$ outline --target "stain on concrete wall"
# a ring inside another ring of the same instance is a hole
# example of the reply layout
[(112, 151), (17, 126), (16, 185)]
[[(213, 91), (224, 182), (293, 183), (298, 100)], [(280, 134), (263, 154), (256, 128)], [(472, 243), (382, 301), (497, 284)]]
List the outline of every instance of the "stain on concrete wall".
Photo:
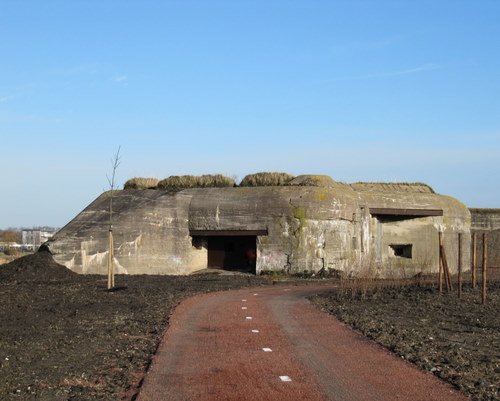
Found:
[(477, 249), (476, 266), (482, 266), (483, 234), (487, 234), (488, 266), (496, 268), (500, 268), (500, 209), (484, 209), (474, 208), (469, 210), (471, 211), (471, 233), (475, 233), (477, 237)]

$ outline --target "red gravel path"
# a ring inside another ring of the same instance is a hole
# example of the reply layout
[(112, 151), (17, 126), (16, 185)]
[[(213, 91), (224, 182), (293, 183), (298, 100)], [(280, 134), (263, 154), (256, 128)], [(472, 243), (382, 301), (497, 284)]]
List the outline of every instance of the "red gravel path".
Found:
[[(228, 400), (233, 401), (254, 400), (291, 401), (295, 400), (376, 401), (407, 400), (438, 401), (461, 401), (469, 399), (435, 377), (422, 373), (409, 363), (394, 356), (376, 344), (359, 335), (343, 324), (312, 306), (304, 297), (332, 286), (302, 286), (289, 288), (277, 287), (248, 289), (196, 296), (182, 302), (171, 317), (169, 328), (141, 388), (138, 401)], [(292, 381), (282, 381), (279, 376), (288, 376)], [(271, 348), (269, 353), (263, 348)]]

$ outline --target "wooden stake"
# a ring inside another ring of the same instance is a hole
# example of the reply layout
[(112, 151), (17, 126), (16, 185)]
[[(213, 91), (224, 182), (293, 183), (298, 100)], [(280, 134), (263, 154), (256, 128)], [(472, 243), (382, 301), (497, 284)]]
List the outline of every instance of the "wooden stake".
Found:
[(108, 284), (107, 286), (108, 290), (114, 288), (114, 265), (113, 261), (114, 257), (113, 252), (113, 236), (111, 228), (109, 231), (108, 242)]
[(458, 233), (458, 297), (461, 298), (462, 288), (462, 233)]
[(482, 260), (483, 264), (482, 268), (483, 272), (482, 276), (482, 302), (483, 306), (486, 302), (487, 284), (487, 234), (483, 232), (483, 247)]
[(439, 232), (439, 292), (442, 293), (443, 291), (443, 272), (442, 251), (441, 253), (442, 245), (442, 232)]
[(472, 261), (471, 272), (472, 278), (471, 276), (472, 282), (472, 288), (475, 289), (476, 287), (476, 264), (477, 244), (477, 233), (473, 233), (472, 238)]
[(451, 281), (451, 276), (447, 262), (447, 260), (444, 246), (441, 246), (442, 259), (444, 274), (445, 272), (445, 276), (447, 287), (448, 292), (453, 290), (452, 279)]
[(111, 270), (112, 278), (111, 283), (113, 289), (115, 286), (115, 277), (114, 258), (114, 241), (113, 234), (111, 231)]

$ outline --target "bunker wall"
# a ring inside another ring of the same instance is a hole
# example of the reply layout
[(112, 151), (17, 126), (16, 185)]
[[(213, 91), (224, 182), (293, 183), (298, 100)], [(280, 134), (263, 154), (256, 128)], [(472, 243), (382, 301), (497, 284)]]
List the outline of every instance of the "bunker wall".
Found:
[[(410, 276), (419, 273), (433, 273), (438, 271), (438, 232), (443, 232), (448, 261), (452, 271), (456, 271), (458, 255), (457, 233), (463, 234), (462, 258), (464, 270), (469, 266), (470, 215), (466, 207), (454, 199), (430, 193), (378, 193), (374, 191), (355, 192), (347, 185), (336, 188), (314, 187), (201, 188), (178, 191), (146, 190), (115, 191), (113, 199), (113, 225), (115, 264), (119, 274), (187, 274), (207, 267), (209, 251), (207, 235), (229, 235), (233, 232), (255, 236), (257, 258), (255, 265), (256, 274), (267, 271), (281, 271), (289, 273), (316, 272), (323, 269), (340, 271), (347, 275), (367, 275), (382, 277), (397, 275)], [(100, 196), (47, 243), (57, 261), (80, 273), (106, 274), (110, 192)], [(404, 210), (409, 208), (428, 210), (440, 210), (442, 215), (430, 216), (387, 216), (375, 214), (374, 209)]]

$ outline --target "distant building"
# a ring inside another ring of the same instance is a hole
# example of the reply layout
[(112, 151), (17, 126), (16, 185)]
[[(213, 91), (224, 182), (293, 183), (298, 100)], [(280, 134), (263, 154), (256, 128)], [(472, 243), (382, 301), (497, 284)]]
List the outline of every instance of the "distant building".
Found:
[(54, 235), (57, 230), (54, 229), (45, 231), (39, 230), (22, 230), (22, 245), (24, 249), (29, 250), (36, 250), (42, 244), (48, 240)]
[(6, 250), (7, 249), (18, 249), (22, 246), (21, 245), (14, 242), (0, 242), (0, 252), (2, 252)]

